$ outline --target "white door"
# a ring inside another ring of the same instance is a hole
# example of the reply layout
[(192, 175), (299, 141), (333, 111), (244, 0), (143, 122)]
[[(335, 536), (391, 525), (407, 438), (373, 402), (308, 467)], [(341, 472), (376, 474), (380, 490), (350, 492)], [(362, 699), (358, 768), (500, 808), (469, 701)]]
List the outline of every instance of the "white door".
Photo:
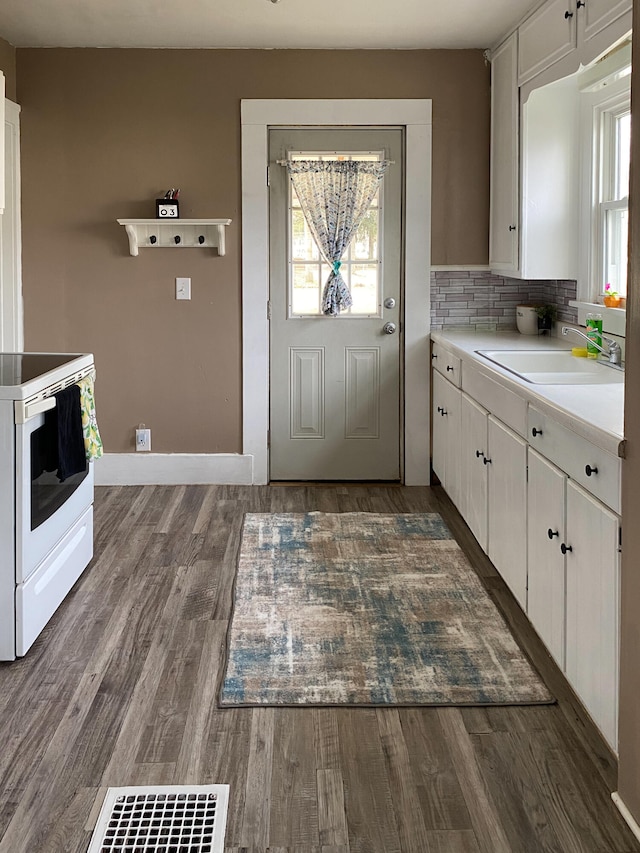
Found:
[[(399, 480), (401, 476), (400, 417), (401, 383), (400, 357), (401, 285), (402, 130), (339, 129), (317, 130), (274, 130), (270, 132), (270, 477), (275, 480)], [(350, 288), (354, 305), (336, 318), (321, 314), (321, 295), (330, 270), (318, 253), (292, 188), (286, 168), (276, 163), (289, 157), (332, 159), (388, 159), (392, 161), (370, 210), (343, 259), (341, 273)]]

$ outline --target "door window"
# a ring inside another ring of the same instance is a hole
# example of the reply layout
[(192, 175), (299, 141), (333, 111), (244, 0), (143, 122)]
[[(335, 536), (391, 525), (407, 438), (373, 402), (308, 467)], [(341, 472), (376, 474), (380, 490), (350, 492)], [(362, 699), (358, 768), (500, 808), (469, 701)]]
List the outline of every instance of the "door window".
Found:
[[(381, 253), (382, 237), (381, 224), (383, 181), (343, 258), (340, 272), (352, 295), (354, 305), (340, 313), (337, 318), (352, 317), (375, 317), (381, 315), (381, 276), (382, 262)], [(332, 268), (322, 259), (305, 219), (291, 181), (289, 181), (288, 220), (289, 318), (325, 317), (321, 309), (323, 290)], [(330, 152), (297, 151), (288, 153), (288, 160), (340, 160), (383, 161), (385, 152)]]

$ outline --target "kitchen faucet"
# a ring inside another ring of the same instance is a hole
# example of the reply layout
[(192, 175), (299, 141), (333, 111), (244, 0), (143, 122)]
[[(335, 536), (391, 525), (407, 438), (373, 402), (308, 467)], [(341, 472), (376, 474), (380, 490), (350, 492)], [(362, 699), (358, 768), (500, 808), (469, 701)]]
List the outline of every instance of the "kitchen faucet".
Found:
[(621, 347), (616, 341), (603, 336), (603, 339), (606, 343), (608, 350), (607, 352), (595, 341), (579, 330), (572, 327), (563, 326), (561, 330), (562, 335), (565, 336), (570, 332), (580, 336), (586, 340), (598, 350), (599, 352), (608, 357), (609, 363), (613, 365), (622, 366), (622, 358)]

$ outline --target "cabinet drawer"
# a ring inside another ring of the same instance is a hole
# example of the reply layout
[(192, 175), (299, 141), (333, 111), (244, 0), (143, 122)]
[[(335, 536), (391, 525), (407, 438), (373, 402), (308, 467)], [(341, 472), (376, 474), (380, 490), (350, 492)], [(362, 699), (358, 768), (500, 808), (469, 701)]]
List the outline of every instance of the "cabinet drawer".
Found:
[(619, 458), (598, 447), (534, 408), (530, 405), (528, 413), (528, 432), (527, 437), (529, 444), (545, 457), (557, 465), (574, 480), (619, 515), (621, 508), (621, 462)]
[(522, 397), (478, 371), (471, 365), (465, 363), (462, 382), (462, 389), (492, 414), (521, 436), (526, 437), (527, 413), (527, 403)]
[(439, 344), (434, 342), (432, 346), (432, 354), (431, 359), (432, 365), (437, 371), (448, 379), (455, 387), (460, 387), (461, 381), (461, 362), (460, 358), (454, 355), (448, 350)]

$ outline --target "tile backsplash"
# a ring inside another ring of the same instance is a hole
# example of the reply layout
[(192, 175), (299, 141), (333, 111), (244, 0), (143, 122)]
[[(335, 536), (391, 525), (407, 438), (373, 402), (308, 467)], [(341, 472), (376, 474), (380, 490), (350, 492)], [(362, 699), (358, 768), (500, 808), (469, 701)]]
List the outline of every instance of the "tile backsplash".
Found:
[(550, 303), (557, 306), (559, 321), (577, 323), (577, 309), (570, 307), (568, 302), (576, 299), (576, 282), (560, 280), (544, 281), (522, 280), (503, 277), (487, 272), (445, 270), (431, 272), (431, 329), (468, 329), (473, 328), (487, 330), (516, 329), (516, 306), (523, 304)]

